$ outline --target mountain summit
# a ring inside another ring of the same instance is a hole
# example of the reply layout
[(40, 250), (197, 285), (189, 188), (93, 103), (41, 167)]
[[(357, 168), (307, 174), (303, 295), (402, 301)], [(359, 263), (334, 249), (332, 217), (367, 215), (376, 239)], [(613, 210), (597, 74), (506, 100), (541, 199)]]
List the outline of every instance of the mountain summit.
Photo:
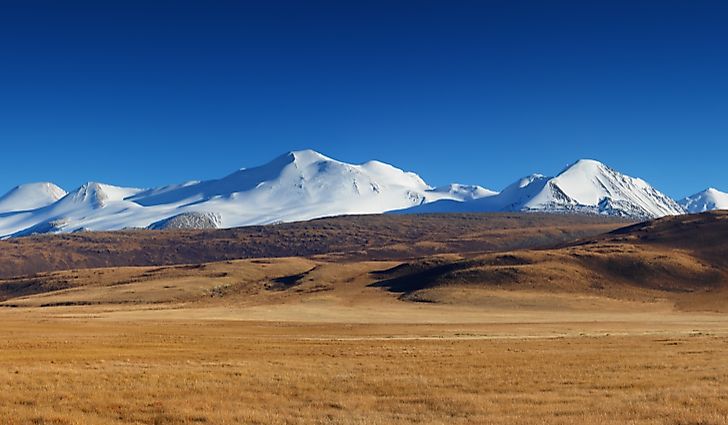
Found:
[(142, 228), (164, 229), (168, 228), (229, 227), (306, 220), (326, 216), (375, 213), (537, 211), (542, 212), (599, 214), (643, 219), (728, 207), (728, 195), (711, 188), (677, 203), (642, 180), (622, 174), (598, 161), (584, 158), (570, 165), (554, 177), (535, 174), (520, 179), (498, 193), (476, 185), (451, 184), (433, 188), (416, 174), (379, 161), (351, 164), (336, 160), (313, 150), (300, 150), (286, 153), (261, 166), (238, 170), (222, 178), (204, 181), (195, 181), (149, 189), (125, 188), (91, 181), (68, 194), (51, 183), (35, 183), (16, 187), (0, 199), (0, 238), (45, 233)]
[(642, 179), (634, 178), (620, 173), (600, 162), (594, 160), (582, 159), (569, 166), (555, 177), (545, 182), (544, 188), (520, 208), (526, 210), (584, 210), (595, 213), (644, 218), (652, 218), (661, 216), (683, 214), (684, 210), (672, 199), (655, 189)]
[(296, 208), (300, 203), (314, 204), (340, 203), (344, 201), (354, 202), (358, 205), (347, 205), (358, 212), (377, 212), (398, 205), (402, 205), (403, 199), (413, 200), (407, 204), (416, 204), (424, 200), (424, 193), (431, 188), (416, 174), (405, 172), (390, 165), (375, 161), (359, 165), (353, 165), (338, 161), (311, 150), (305, 150), (287, 153), (262, 166), (249, 169), (242, 169), (221, 179), (208, 181), (141, 194), (130, 199), (144, 206), (165, 204), (194, 203), (247, 196), (261, 207), (275, 203), (295, 203), (289, 208)]
[(712, 210), (724, 209), (728, 209), (728, 194), (720, 191), (714, 188), (710, 188), (685, 198), (679, 202), (689, 213), (699, 213)]
[(598, 161), (583, 158), (569, 166), (555, 177), (547, 177), (540, 174), (535, 174), (521, 179), (508, 186), (499, 194), (464, 203), (436, 202), (407, 210), (404, 212), (443, 212), (466, 211), (472, 212), (521, 211), (535, 211), (559, 213), (567, 212), (611, 215), (644, 219), (685, 213), (684, 209), (672, 199), (655, 189), (643, 180), (624, 175)]
[(204, 222), (205, 226), (229, 227), (303, 220), (333, 215), (379, 213), (446, 199), (460, 202), (479, 198), (494, 193), (481, 187), (456, 184), (434, 189), (415, 173), (407, 172), (382, 162), (371, 161), (358, 165), (337, 161), (311, 149), (286, 153), (261, 166), (239, 170), (220, 179), (192, 182), (145, 190), (120, 187), (98, 183), (87, 183), (63, 198), (21, 215), (11, 214), (0, 217), (0, 237), (47, 232), (70, 232), (82, 230), (116, 230), (126, 228), (139, 228), (167, 226), (172, 222), (175, 227)]
[(66, 195), (66, 192), (55, 184), (47, 182), (42, 182), (38, 183), (32, 183), (16, 186), (0, 198), (0, 213), (32, 210), (49, 205), (57, 201)]

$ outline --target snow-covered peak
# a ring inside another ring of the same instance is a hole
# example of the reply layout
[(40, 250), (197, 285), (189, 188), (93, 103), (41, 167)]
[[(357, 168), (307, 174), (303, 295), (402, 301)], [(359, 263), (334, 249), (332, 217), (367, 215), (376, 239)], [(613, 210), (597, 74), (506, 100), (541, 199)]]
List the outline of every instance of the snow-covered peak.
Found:
[(449, 185), (437, 187), (431, 191), (433, 193), (442, 194), (447, 196), (452, 199), (463, 201), (468, 201), (493, 196), (499, 193), (478, 185), (466, 185), (454, 183)]
[(307, 150), (290, 151), (285, 155), (293, 159), (293, 161), (299, 164), (305, 165), (321, 161), (330, 161), (339, 162), (332, 159), (314, 150), (306, 149)]
[(634, 178), (623, 174), (598, 161), (587, 159), (582, 159), (569, 166), (557, 176), (549, 181), (544, 191), (534, 198), (528, 207), (539, 209), (558, 205), (579, 208), (583, 207), (596, 208), (596, 212), (645, 218), (650, 218), (684, 213), (683, 209), (673, 200), (655, 189), (642, 179)]
[(378, 161), (372, 161), (359, 165), (348, 164), (328, 157), (312, 150), (303, 150), (286, 153), (261, 166), (241, 169), (221, 179), (205, 181), (189, 185), (141, 193), (129, 199), (144, 206), (167, 204), (187, 205), (219, 199), (255, 199), (261, 209), (266, 205), (286, 203), (305, 204), (337, 203), (343, 212), (350, 209), (360, 212), (374, 212), (390, 206), (408, 206), (424, 201), (424, 192), (430, 188), (419, 176)]
[[(576, 203), (584, 205), (597, 205), (603, 198), (611, 196), (613, 191), (607, 187), (610, 183), (616, 180), (624, 180), (622, 175), (598, 161), (587, 159), (582, 159), (577, 161), (565, 169), (550, 181), (556, 186)], [(547, 202), (550, 200), (546, 198), (538, 201)]]
[(140, 189), (126, 188), (93, 182), (89, 182), (72, 191), (53, 203), (31, 211), (22, 211), (0, 217), (0, 237), (13, 236), (25, 236), (40, 233), (72, 232), (80, 229), (101, 230), (115, 230), (125, 228), (130, 218), (143, 211), (138, 205), (124, 199), (141, 191)]
[(712, 210), (721, 210), (728, 209), (728, 193), (723, 192), (713, 188), (708, 188), (706, 190), (685, 198), (678, 203), (690, 213), (699, 213)]
[(52, 204), (67, 194), (61, 187), (49, 182), (40, 182), (38, 183), (30, 183), (17, 186), (12, 189), (0, 198), (0, 213), (34, 210)]
[(339, 162), (314, 150), (306, 149), (307, 150), (290, 151), (276, 157), (272, 160), (260, 166), (249, 168), (242, 168), (237, 172), (249, 172), (252, 170), (258, 170), (272, 175), (279, 174), (285, 167), (290, 166), (298, 168), (304, 168), (316, 163), (323, 162)]
[[(19, 186), (0, 198), (0, 237), (52, 232), (72, 232), (80, 229), (105, 230), (167, 226), (203, 227), (230, 227), (302, 220), (334, 215), (380, 213), (389, 211), (426, 212), (456, 212), (527, 211), (587, 213), (647, 218), (683, 213), (685, 209), (641, 179), (626, 176), (598, 161), (587, 159), (576, 161), (554, 177), (535, 174), (519, 179), (498, 193), (480, 186), (454, 184), (433, 188), (418, 175), (380, 161), (351, 164), (334, 159), (312, 150), (289, 151), (260, 166), (238, 170), (222, 178), (204, 181), (195, 181), (144, 190), (90, 182), (67, 194), (55, 185), (44, 183)], [(685, 200), (683, 205), (693, 212), (728, 207), (728, 195), (712, 188)]]
[(87, 205), (93, 208), (103, 208), (108, 202), (121, 201), (143, 191), (142, 189), (120, 187), (111, 185), (94, 182), (89, 182), (84, 184), (72, 192), (68, 194), (58, 202), (58, 206)]
[(490, 205), (488, 208), (492, 208), (498, 210), (508, 211), (521, 209), (527, 203), (535, 196), (539, 194), (543, 189), (544, 185), (548, 182), (549, 178), (541, 174), (532, 174), (518, 180), (505, 188), (496, 196), (481, 201)]
[(515, 182), (504, 189), (503, 192), (511, 191), (524, 188), (531, 185), (535, 183), (537, 184), (548, 179), (548, 177), (538, 173), (536, 173), (531, 175), (524, 177)]
[(559, 174), (560, 175), (565, 173), (571, 171), (571, 172), (578, 171), (589, 173), (597, 172), (599, 170), (607, 166), (601, 162), (597, 160), (587, 158), (583, 158), (579, 159), (565, 167)]
[[(643, 180), (624, 175), (598, 161), (587, 159), (582, 159), (570, 165), (555, 177), (546, 177), (540, 174), (535, 174), (519, 179), (496, 195), (458, 204), (442, 202), (442, 211), (523, 211), (568, 212), (624, 216), (638, 218), (651, 218), (684, 213), (684, 209), (673, 200), (655, 189)], [(423, 211), (434, 212), (438, 211), (438, 201), (425, 207), (411, 209), (412, 212)]]

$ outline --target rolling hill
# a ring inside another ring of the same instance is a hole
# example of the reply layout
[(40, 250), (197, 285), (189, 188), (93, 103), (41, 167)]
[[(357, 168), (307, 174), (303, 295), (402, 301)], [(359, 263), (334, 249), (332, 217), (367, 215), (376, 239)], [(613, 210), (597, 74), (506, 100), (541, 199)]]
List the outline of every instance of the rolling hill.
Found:
[(405, 299), (416, 301), (447, 302), (451, 293), (469, 289), (478, 290), (534, 291), (549, 293), (571, 293), (629, 300), (652, 301), (669, 298), (680, 308), (728, 311), (728, 260), (724, 254), (728, 248), (728, 212), (721, 211), (700, 214), (663, 218), (622, 228), (600, 236), (548, 249), (506, 251), (465, 258), (427, 258), (403, 264), (382, 274), (382, 280), (375, 284), (400, 294)]
[[(315, 221), (318, 227), (288, 228), (267, 237), (280, 241), (293, 234), (304, 235), (308, 256), (294, 255), (295, 248), (279, 258), (269, 258), (265, 252), (247, 252), (249, 259), (164, 266), (159, 258), (147, 258), (149, 266), (87, 268), (4, 278), (0, 283), (0, 298), (4, 307), (34, 307), (116, 305), (179, 305), (253, 309), (254, 315), (274, 311), (286, 317), (324, 314), (321, 310), (345, 308), (349, 315), (372, 310), (380, 314), (383, 305), (404, 309), (392, 301), (462, 306), (479, 310), (501, 309), (598, 311), (603, 308), (728, 312), (728, 260), (724, 255), (728, 242), (728, 212), (712, 212), (695, 215), (671, 217), (625, 226), (584, 222), (571, 228), (568, 238), (561, 224), (551, 223), (553, 229), (544, 232), (546, 222), (554, 215), (478, 216), (432, 216), (428, 227), (414, 220), (407, 229), (398, 217), (370, 216)], [(212, 253), (233, 245), (229, 234), (213, 243)], [(237, 236), (248, 245), (251, 239), (261, 246), (271, 242), (251, 234)], [(211, 233), (200, 232), (184, 236), (193, 240), (210, 239)], [(454, 229), (467, 229), (468, 241), (453, 236)], [(68, 247), (72, 235), (51, 237)], [(367, 229), (370, 240), (363, 241), (357, 228)], [(570, 223), (589, 216), (562, 216)], [(611, 227), (610, 231), (595, 236), (597, 227)], [(125, 257), (107, 252), (106, 261)], [(75, 250), (80, 266), (83, 249)], [(402, 229), (397, 236), (390, 232), (394, 227)], [(270, 246), (283, 255), (280, 246)], [(578, 237), (583, 231), (593, 236)], [(144, 246), (154, 245), (145, 239)]]
[(328, 255), (340, 258), (381, 260), (409, 258), (439, 253), (478, 252), (550, 245), (609, 231), (632, 222), (612, 217), (509, 213), (505, 214), (389, 215), (347, 216), (267, 226), (256, 226), (228, 229), (186, 230), (135, 230), (112, 232), (88, 232), (16, 238), (0, 241), (0, 277), (6, 277), (61, 270), (95, 267), (146, 266), (198, 263), (247, 258)]

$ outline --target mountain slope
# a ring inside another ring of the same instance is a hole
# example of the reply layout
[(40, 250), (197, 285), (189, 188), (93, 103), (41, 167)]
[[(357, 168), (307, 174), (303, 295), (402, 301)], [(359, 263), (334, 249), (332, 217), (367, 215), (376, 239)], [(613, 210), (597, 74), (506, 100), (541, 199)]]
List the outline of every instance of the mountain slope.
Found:
[(451, 200), (464, 201), (469, 201), (493, 196), (499, 193), (477, 185), (450, 184), (450, 185), (438, 187), (430, 191), (431, 194), (438, 193), (454, 198)]
[(126, 219), (139, 211), (141, 207), (124, 199), (140, 192), (142, 189), (126, 188), (92, 182), (89, 182), (51, 204), (34, 210), (0, 216), (0, 235), (7, 235), (16, 237), (42, 233), (72, 232), (89, 229), (94, 230), (117, 230), (125, 227)]
[[(260, 222), (285, 221), (324, 215), (351, 213), (376, 213), (402, 205), (415, 205), (425, 201), (427, 195), (436, 199), (448, 196), (440, 193), (427, 194), (430, 188), (417, 174), (408, 173), (386, 164), (374, 161), (359, 165), (352, 165), (337, 161), (313, 151), (299, 151), (286, 154), (260, 167), (241, 170), (221, 179), (202, 182), (169, 190), (138, 195), (129, 199), (143, 206), (175, 205), (193, 210), (196, 203), (222, 210), (224, 227)], [(231, 209), (237, 210), (238, 214), (231, 214)]]
[(166, 231), (126, 231), (79, 233), (37, 236), (0, 241), (0, 278), (42, 272), (93, 267), (108, 267), (138, 265), (189, 264), (233, 259), (329, 255), (340, 260), (386, 260), (418, 257), (433, 254), (494, 251), (530, 247), (543, 247), (604, 233), (633, 223), (622, 219), (602, 216), (509, 213), (505, 214), (387, 215), (344, 216), (270, 226), (253, 226), (230, 229), (180, 230), (180, 221), (201, 219), (210, 228), (217, 224), (217, 217), (187, 215), (156, 223), (155, 227), (170, 229)]
[(377, 213), (441, 199), (467, 199), (477, 196), (478, 189), (440, 190), (432, 189), (417, 175), (378, 161), (372, 161), (359, 165), (354, 165), (335, 160), (310, 150), (287, 153), (262, 166), (238, 171), (221, 179), (200, 182), (137, 194), (128, 199), (146, 207), (173, 206), (177, 212), (214, 213), (220, 215), (220, 227), (226, 227), (302, 220), (335, 215)]
[(32, 183), (16, 186), (0, 198), (0, 213), (32, 210), (49, 205), (57, 201), (67, 194), (64, 190), (52, 183), (45, 182), (39, 183)]
[(452, 184), (434, 188), (417, 175), (378, 161), (371, 161), (358, 165), (337, 161), (310, 149), (284, 154), (261, 166), (240, 170), (219, 179), (195, 181), (149, 189), (126, 188), (98, 183), (88, 183), (69, 194), (49, 183), (19, 186), (0, 199), (0, 238), (45, 233), (117, 230), (127, 228), (182, 228), (213, 227), (222, 228), (307, 220), (322, 217), (353, 214), (445, 212), (498, 212), (529, 211), (594, 214), (643, 219), (694, 212), (728, 207), (727, 195), (714, 190), (709, 190), (684, 200), (685, 208), (642, 180), (624, 175), (595, 160), (579, 160), (554, 177), (536, 174), (520, 179), (500, 192), (494, 192), (477, 185)]
[(512, 184), (496, 195), (463, 203), (439, 202), (407, 210), (405, 212), (444, 212), (465, 211), (469, 212), (520, 211), (573, 212), (610, 215), (644, 219), (685, 213), (683, 208), (667, 196), (658, 191), (643, 180), (624, 175), (597, 161), (591, 160), (579, 160), (554, 177), (547, 177), (537, 174), (526, 177)]
[(491, 195), (491, 191), (478, 186), (451, 185), (434, 190), (417, 175), (378, 161), (371, 161), (357, 166), (334, 160), (310, 149), (287, 153), (262, 166), (240, 170), (220, 179), (192, 182), (147, 190), (124, 188), (96, 183), (88, 183), (53, 204), (22, 214), (6, 214), (0, 217), (0, 236), (24, 236), (36, 233), (72, 232), (82, 230), (116, 230), (126, 228), (145, 228), (152, 225), (156, 228), (174, 218), (175, 226), (209, 226), (214, 223), (199, 217), (214, 217), (215, 227), (228, 227), (305, 220), (333, 215), (379, 213), (394, 209), (400, 209), (444, 199), (461, 201)]
[(728, 311), (728, 259), (725, 255), (728, 244), (728, 211), (714, 211), (700, 214), (665, 217), (625, 227), (597, 236), (550, 248), (505, 251), (457, 258), (431, 257), (415, 260), (381, 274), (382, 281), (376, 285), (401, 294), (403, 299), (424, 302), (450, 302), (457, 299), (463, 300), (476, 299), (479, 290), (498, 290), (577, 294), (653, 302), (658, 299), (672, 301), (679, 310)]
[(701, 192), (685, 198), (679, 202), (682, 207), (690, 213), (699, 213), (714, 210), (724, 210), (728, 209), (728, 193), (725, 193), (713, 188), (709, 188)]

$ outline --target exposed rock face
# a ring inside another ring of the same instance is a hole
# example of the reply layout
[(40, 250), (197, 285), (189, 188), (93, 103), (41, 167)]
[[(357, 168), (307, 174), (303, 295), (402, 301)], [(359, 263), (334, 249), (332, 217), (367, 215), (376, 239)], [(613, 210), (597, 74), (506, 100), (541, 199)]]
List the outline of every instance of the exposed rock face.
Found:
[(148, 228), (154, 230), (188, 229), (212, 229), (219, 228), (221, 223), (221, 218), (220, 214), (212, 212), (188, 212), (161, 220), (150, 225)]

